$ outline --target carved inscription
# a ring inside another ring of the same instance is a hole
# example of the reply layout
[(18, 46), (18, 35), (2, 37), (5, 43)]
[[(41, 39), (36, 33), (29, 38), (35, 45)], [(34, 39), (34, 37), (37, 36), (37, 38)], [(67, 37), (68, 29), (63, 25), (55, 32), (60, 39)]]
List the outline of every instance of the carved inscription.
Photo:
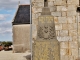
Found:
[(47, 17), (39, 17), (39, 19), (38, 24), (39, 22), (38, 31), (38, 35), (37, 33), (38, 37), (39, 38), (43, 40), (46, 39), (46, 40), (49, 39), (54, 39), (56, 37), (55, 32), (55, 27), (53, 19), (53, 17), (49, 16), (45, 16)]
[(32, 49), (33, 53), (33, 60), (60, 60), (60, 56), (59, 43), (57, 39), (56, 40), (55, 30), (55, 26), (54, 21), (52, 16), (40, 16), (38, 22), (37, 36), (37, 38), (34, 42), (32, 46), (33, 46), (33, 51)]

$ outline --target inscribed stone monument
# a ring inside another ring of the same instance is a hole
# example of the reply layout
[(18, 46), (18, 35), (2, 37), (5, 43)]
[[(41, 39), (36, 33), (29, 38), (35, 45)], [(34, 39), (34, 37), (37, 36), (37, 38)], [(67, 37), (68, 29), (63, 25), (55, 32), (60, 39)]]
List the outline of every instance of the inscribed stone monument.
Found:
[[(38, 21), (37, 34), (37, 39), (34, 41), (33, 46), (33, 58), (31, 59), (36, 60), (60, 60), (60, 49), (59, 51), (60, 47), (59, 49), (59, 43), (56, 37), (55, 29), (54, 18), (55, 17), (51, 16), (50, 10), (47, 6), (46, 7), (44, 3), (44, 8), (42, 10), (41, 16), (38, 17)], [(47, 2), (48, 1), (45, 1), (46, 5), (48, 5)]]

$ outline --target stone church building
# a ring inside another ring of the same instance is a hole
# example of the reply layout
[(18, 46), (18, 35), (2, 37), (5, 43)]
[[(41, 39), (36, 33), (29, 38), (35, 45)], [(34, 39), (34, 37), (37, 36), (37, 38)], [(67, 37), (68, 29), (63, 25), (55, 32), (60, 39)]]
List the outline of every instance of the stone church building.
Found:
[[(38, 19), (40, 15), (41, 17), (41, 12), (44, 10), (42, 10), (45, 5), (47, 5), (49, 7), (51, 14), (54, 18), (53, 19), (55, 23), (55, 27), (57, 39), (59, 41), (60, 45), (60, 60), (78, 60), (78, 57), (80, 57), (80, 51), (79, 53), (80, 49), (80, 29), (79, 24), (80, 26), (79, 14), (80, 9), (79, 6), (80, 4), (79, 3), (80, 1), (78, 0), (32, 0), (32, 20), (33, 32), (32, 37), (33, 35), (33, 40), (36, 40), (37, 36)], [(45, 3), (47, 2), (48, 4)], [(79, 11), (77, 11), (78, 9)]]
[(16, 13), (12, 23), (13, 27), (12, 31), (13, 29), (13, 44), (14, 48), (13, 51), (18, 53), (23, 52), (27, 52), (25, 51), (30, 50), (30, 5), (19, 5)]

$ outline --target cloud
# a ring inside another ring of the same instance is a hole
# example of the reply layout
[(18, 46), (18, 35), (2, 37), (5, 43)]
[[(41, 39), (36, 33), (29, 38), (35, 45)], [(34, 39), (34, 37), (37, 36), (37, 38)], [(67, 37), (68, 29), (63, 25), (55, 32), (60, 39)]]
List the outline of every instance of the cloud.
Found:
[(8, 34), (12, 34), (12, 27), (11, 22), (3, 22), (5, 23), (0, 23), (0, 34), (5, 34), (3, 35)]
[(0, 33), (1, 34), (5, 34), (3, 35), (7, 34), (11, 34), (12, 32), (12, 30), (10, 29), (5, 29), (7, 30), (2, 30)]
[(7, 10), (7, 12), (12, 12), (14, 10)]
[(20, 1), (20, 4), (30, 4), (30, 0), (5, 0), (0, 0), (0, 9), (12, 9), (17, 8), (18, 4), (19, 1)]
[(0, 14), (0, 20), (6, 20), (6, 18), (8, 18), (12, 15), (8, 14)]
[(0, 20), (4, 20), (5, 18), (3, 14), (0, 14)]
[[(11, 40), (12, 32), (12, 23), (11, 22), (13, 17), (13, 13), (16, 13), (12, 10), (16, 10), (18, 6), (19, 2), (20, 1), (20, 4), (30, 4), (30, 0), (4, 0), (0, 0), (0, 12), (3, 12), (1, 13), (0, 14), (0, 39), (3, 40), (1, 39), (6, 40), (7, 39)], [(3, 36), (4, 36), (4, 37), (3, 38)]]

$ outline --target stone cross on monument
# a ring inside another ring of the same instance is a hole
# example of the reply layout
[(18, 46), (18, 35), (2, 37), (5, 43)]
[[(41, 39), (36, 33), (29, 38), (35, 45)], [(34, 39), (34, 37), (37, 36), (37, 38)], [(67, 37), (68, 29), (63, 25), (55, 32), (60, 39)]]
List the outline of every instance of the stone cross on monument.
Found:
[(44, 8), (42, 10), (41, 16), (38, 17), (38, 21), (37, 34), (37, 39), (34, 41), (33, 46), (33, 55), (32, 59), (35, 60), (60, 60), (60, 52), (59, 43), (56, 37), (55, 29), (54, 18), (51, 14), (49, 7), (48, 9), (48, 4), (47, 0), (44, 0)]

